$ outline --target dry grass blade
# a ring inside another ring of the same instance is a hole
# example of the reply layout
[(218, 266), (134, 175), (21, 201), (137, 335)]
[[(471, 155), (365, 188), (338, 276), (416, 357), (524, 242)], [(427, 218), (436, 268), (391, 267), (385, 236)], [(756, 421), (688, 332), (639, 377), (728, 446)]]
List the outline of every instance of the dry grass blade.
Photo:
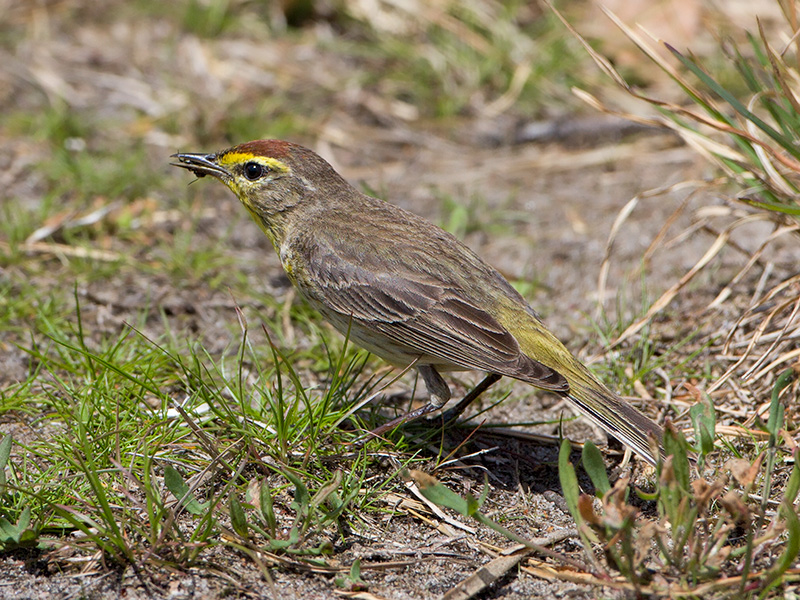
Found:
[[(697, 263), (655, 301), (644, 316), (629, 326), (617, 339), (612, 342), (611, 347), (616, 346), (637, 333), (650, 322), (652, 318), (672, 302), (682, 289), (700, 273), (719, 253), (728, 243), (732, 234), (735, 229), (753, 222), (763, 220), (768, 217), (762, 214), (752, 214), (741, 218), (728, 226), (718, 234), (714, 241)], [(741, 279), (749, 268), (757, 262), (764, 248), (778, 237), (786, 233), (798, 231), (798, 226), (778, 228), (749, 259), (747, 264), (734, 279), (730, 285)], [(723, 290), (708, 308), (718, 306), (721, 302), (720, 297), (729, 293)], [(723, 379), (730, 375), (737, 368), (740, 363), (736, 363), (729, 371)], [(722, 382), (717, 382), (712, 389), (717, 389)], [(601, 271), (601, 277), (600, 284), (605, 285)], [(654, 244), (650, 248), (646, 254), (650, 254)], [(778, 287), (782, 289), (785, 283)], [(610, 237), (610, 244), (614, 240)], [(600, 292), (605, 292), (603, 287)], [(612, 230), (612, 234), (617, 233)]]
[[(796, 225), (777, 228), (768, 238), (764, 240), (756, 251), (752, 253), (746, 264), (730, 281), (709, 305), (707, 309), (714, 309), (720, 307), (725, 300), (731, 295), (733, 286), (740, 282), (749, 271), (760, 259), (765, 250), (769, 245), (782, 236), (788, 233), (796, 233), (800, 230), (800, 226)], [(759, 294), (758, 291), (754, 297), (754, 301), (758, 299)]]
[(620, 577), (612, 579), (599, 577), (593, 574), (579, 571), (565, 567), (556, 567), (534, 558), (529, 558), (522, 570), (536, 577), (547, 580), (562, 580), (574, 583), (590, 585), (594, 587), (602, 587), (646, 594), (653, 591), (646, 588), (638, 587)]
[[(115, 252), (58, 243), (33, 242), (17, 247), (25, 251), (37, 254), (49, 254), (64, 260), (68, 257), (101, 261), (102, 262), (113, 262), (124, 261), (126, 257), (120, 254)], [(6, 242), (0, 241), (0, 249), (7, 253), (12, 252), (12, 247)]]
[[(598, 277), (597, 291), (597, 297), (600, 305), (598, 311), (609, 296), (607, 292), (607, 283), (611, 262), (611, 257), (615, 242), (624, 224), (638, 206), (642, 200), (658, 197), (671, 192), (679, 191), (687, 187), (695, 187), (704, 185), (704, 182), (687, 181), (676, 184), (657, 188), (640, 193), (630, 200), (626, 204), (619, 212), (612, 225), (606, 244), (603, 259)], [(653, 239), (644, 255), (642, 263), (645, 265), (654, 252), (656, 247), (663, 241), (669, 229), (684, 210), (692, 196), (690, 194), (666, 221), (664, 225), (659, 232)]]
[[(723, 170), (731, 180), (748, 189), (738, 199), (770, 214), (778, 222), (785, 221), (787, 215), (800, 218), (800, 208), (797, 199), (800, 188), (800, 153), (797, 149), (797, 142), (800, 137), (800, 122), (796, 119), (799, 103), (795, 90), (800, 88), (800, 75), (769, 43), (762, 24), (758, 22), (760, 37), (751, 39), (757, 59), (748, 59), (734, 46), (734, 53), (728, 57), (750, 93), (749, 101), (741, 101), (701, 66), (693, 56), (686, 57), (665, 42), (664, 47), (708, 92), (693, 84), (666, 59), (643, 35), (628, 26), (610, 10), (603, 7), (603, 12), (648, 58), (674, 81), (695, 106), (690, 107), (649, 97), (633, 88), (605, 56), (600, 55), (551, 5), (553, 11), (582, 45), (600, 69), (621, 88), (633, 97), (655, 107), (663, 115), (657, 122), (660, 126), (672, 129), (703, 157)], [(618, 114), (584, 91), (575, 91), (576, 95), (603, 112)], [(624, 118), (637, 122), (643, 122), (641, 115), (623, 114)], [(726, 134), (723, 141), (713, 138), (716, 132)]]
[(796, 349), (783, 353), (774, 360), (765, 366), (751, 377), (752, 381), (757, 381), (767, 374), (774, 371), (778, 366), (791, 361), (795, 364), (795, 370), (800, 369), (800, 360), (794, 360), (800, 358), (800, 348), (796, 348)]
[(522, 92), (524, 87), (532, 72), (531, 60), (517, 66), (507, 91), (495, 100), (485, 107), (484, 111), (487, 117), (495, 117), (505, 112), (512, 107)]
[(420, 491), (416, 483), (412, 481), (404, 482), (408, 490), (421, 501), (440, 519), (452, 527), (462, 530), (474, 535), (476, 532), (475, 528), (465, 524), (451, 517), (435, 504), (426, 498)]
[[(719, 350), (722, 355), (735, 355), (736, 360), (717, 381), (710, 386), (709, 393), (720, 388), (750, 360), (750, 365), (740, 377), (755, 382), (761, 379), (779, 365), (789, 362), (799, 355), (795, 346), (800, 335), (800, 274), (776, 284), (764, 297), (754, 302), (739, 318), (730, 331)], [(764, 350), (756, 355), (755, 350), (761, 344), (768, 344)], [(768, 367), (761, 368), (766, 362)], [(766, 380), (765, 385), (771, 384)]]
[(597, 294), (598, 302), (598, 311), (600, 311), (607, 297), (607, 282), (610, 265), (610, 260), (616, 238), (622, 226), (638, 205), (642, 195), (638, 194), (626, 203), (624, 207), (619, 211), (612, 225), (606, 244), (604, 256), (598, 277), (598, 290)]
[(644, 316), (632, 324), (615, 340), (609, 346), (614, 347), (639, 332), (655, 315), (666, 307), (677, 295), (703, 268), (709, 264), (712, 260), (725, 246), (735, 225), (735, 224), (720, 233), (703, 256), (678, 282), (674, 284), (657, 300), (650, 307)]
[[(516, 546), (481, 567), (475, 572), (443, 595), (441, 600), (468, 600), (475, 597), (504, 576), (524, 559), (530, 555), (535, 550), (522, 546)], [(573, 530), (560, 530), (551, 535), (540, 538), (535, 538), (532, 542), (543, 546), (554, 544), (568, 538), (577, 536), (577, 532)]]
[[(788, 300), (779, 304), (771, 311), (758, 327), (758, 337), (754, 336), (753, 340), (758, 340), (773, 322), (776, 316), (783, 312), (788, 307), (793, 307), (790, 315), (785, 322), (777, 331), (778, 334), (767, 349), (742, 376), (745, 380), (752, 378), (754, 372), (758, 370), (770, 354), (783, 340), (788, 328), (795, 325), (796, 318), (800, 309), (800, 295), (794, 300)], [(784, 360), (779, 359), (778, 364)]]
[(454, 587), (449, 590), (442, 596), (442, 600), (469, 600), (475, 597), (501, 578), (518, 565), (520, 561), (534, 550), (523, 547), (510, 555), (497, 557), (481, 567), (474, 573)]
[(634, 122), (647, 127), (664, 128), (665, 124), (660, 120), (647, 118), (627, 112), (615, 110), (606, 105), (595, 96), (583, 89), (576, 87), (571, 87), (571, 92), (578, 98), (587, 104), (600, 112)]

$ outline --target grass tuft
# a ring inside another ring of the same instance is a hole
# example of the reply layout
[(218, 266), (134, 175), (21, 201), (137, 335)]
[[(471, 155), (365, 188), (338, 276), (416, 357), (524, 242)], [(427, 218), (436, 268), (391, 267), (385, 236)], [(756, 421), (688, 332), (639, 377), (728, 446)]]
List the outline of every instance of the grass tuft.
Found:
[[(727, 62), (716, 74), (706, 68), (699, 57), (679, 51), (667, 43), (648, 39), (647, 35), (628, 26), (607, 8), (602, 9), (609, 18), (679, 89), (690, 106), (649, 96), (628, 83), (607, 58), (595, 50), (558, 12), (553, 9), (572, 34), (579, 40), (601, 70), (629, 95), (655, 108), (661, 118), (645, 120), (650, 124), (670, 129), (682, 137), (687, 144), (723, 171), (740, 191), (736, 199), (762, 211), (779, 223), (796, 222), (800, 215), (800, 205), (797, 200), (800, 189), (800, 118), (800, 103), (796, 96), (800, 73), (800, 44), (796, 8), (793, 3), (779, 3), (783, 11), (786, 43), (778, 47), (770, 41), (761, 23), (757, 23), (758, 35), (748, 34), (746, 48), (733, 39), (722, 40), (720, 49)], [(586, 91), (575, 87), (575, 94), (591, 105), (605, 112), (616, 113)], [(678, 68), (659, 50), (665, 50), (684, 70)], [(624, 117), (641, 122), (641, 117), (623, 113)], [(729, 81), (729, 73), (735, 73), (738, 79)]]

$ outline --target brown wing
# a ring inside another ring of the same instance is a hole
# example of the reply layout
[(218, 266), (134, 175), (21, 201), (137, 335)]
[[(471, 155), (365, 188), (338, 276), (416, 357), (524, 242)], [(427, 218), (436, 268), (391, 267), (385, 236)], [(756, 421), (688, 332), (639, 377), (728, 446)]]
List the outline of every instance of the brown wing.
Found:
[[(523, 354), (514, 336), (465, 292), (458, 275), (462, 265), (444, 265), (426, 252), (404, 248), (402, 262), (391, 251), (391, 242), (374, 246), (373, 251), (353, 250), (353, 240), (345, 246), (317, 236), (307, 247), (313, 255), (305, 264), (310, 279), (322, 292), (307, 291), (328, 308), (347, 318), (351, 318), (421, 356), (429, 356), (465, 369), (483, 370), (523, 380), (541, 388), (564, 392), (570, 388), (561, 374)], [(482, 262), (480, 268), (491, 269)]]

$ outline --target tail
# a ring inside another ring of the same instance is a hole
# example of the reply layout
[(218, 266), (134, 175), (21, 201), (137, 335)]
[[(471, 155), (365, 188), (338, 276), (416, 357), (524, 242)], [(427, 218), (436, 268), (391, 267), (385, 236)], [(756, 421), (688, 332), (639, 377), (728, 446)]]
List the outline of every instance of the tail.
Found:
[[(528, 314), (516, 319), (507, 318), (503, 323), (514, 335), (526, 355), (543, 364), (564, 377), (570, 388), (562, 395), (569, 400), (584, 414), (608, 433), (619, 440), (653, 465), (657, 464), (657, 459), (650, 447), (649, 436), (655, 436), (662, 454), (663, 431), (660, 427), (610, 390), (551, 333), (544, 326), (529, 307)], [(527, 379), (534, 387), (539, 381)], [(514, 378), (520, 374), (506, 373)]]
[(604, 430), (652, 464), (656, 466), (657, 458), (653, 454), (648, 437), (653, 436), (657, 440), (660, 448), (663, 437), (663, 431), (659, 426), (605, 387), (603, 384), (591, 377), (593, 381), (588, 385), (570, 382), (571, 386), (569, 393), (565, 395), (582, 413)]

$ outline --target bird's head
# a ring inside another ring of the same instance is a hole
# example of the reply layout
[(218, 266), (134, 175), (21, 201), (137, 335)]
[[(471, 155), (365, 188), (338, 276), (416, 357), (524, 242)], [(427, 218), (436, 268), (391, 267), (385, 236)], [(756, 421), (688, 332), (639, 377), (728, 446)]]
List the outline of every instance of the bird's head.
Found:
[(294, 208), (301, 204), (327, 202), (342, 196), (342, 191), (351, 188), (326, 161), (310, 150), (301, 146), (280, 140), (256, 140), (214, 153), (179, 153), (171, 156), (179, 161), (171, 164), (191, 171), (198, 177), (210, 175), (225, 183), (241, 201), (260, 225), (272, 238), (275, 230)]

